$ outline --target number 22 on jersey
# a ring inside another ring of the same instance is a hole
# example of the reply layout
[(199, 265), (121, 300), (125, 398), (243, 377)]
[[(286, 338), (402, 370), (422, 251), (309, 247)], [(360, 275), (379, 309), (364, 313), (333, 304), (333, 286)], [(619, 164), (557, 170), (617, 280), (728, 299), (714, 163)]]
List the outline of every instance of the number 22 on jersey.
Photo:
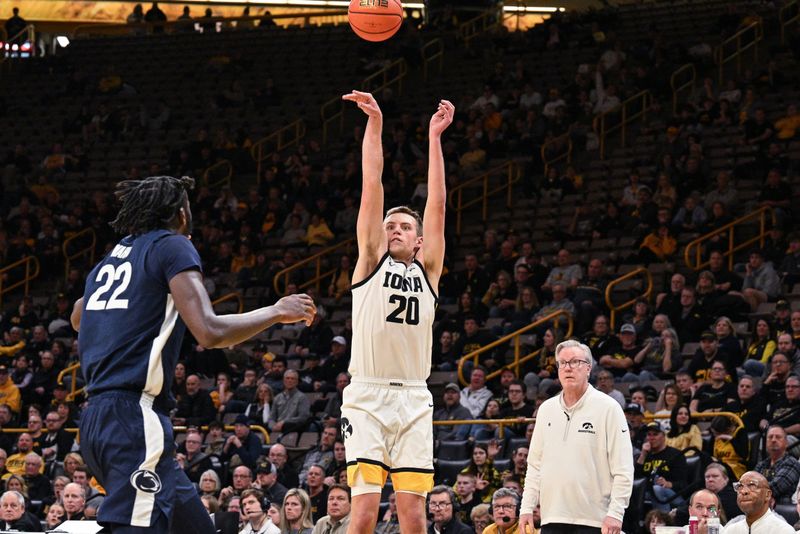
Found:
[[(125, 291), (130, 283), (132, 274), (132, 267), (130, 262), (125, 262), (117, 266), (106, 264), (99, 270), (95, 282), (102, 283), (91, 295), (86, 304), (85, 309), (95, 311), (115, 309), (128, 309), (128, 299), (119, 298), (121, 294)], [(111, 291), (116, 282), (120, 282), (114, 289), (109, 298), (105, 300), (106, 294)]]

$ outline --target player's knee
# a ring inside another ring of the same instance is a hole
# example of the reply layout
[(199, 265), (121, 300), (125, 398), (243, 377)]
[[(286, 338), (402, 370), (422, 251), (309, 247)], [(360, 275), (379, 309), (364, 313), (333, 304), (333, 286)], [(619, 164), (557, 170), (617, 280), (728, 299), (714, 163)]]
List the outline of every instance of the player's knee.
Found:
[(375, 527), (378, 517), (378, 510), (367, 509), (352, 510), (350, 516), (350, 526), (348, 529), (348, 534), (352, 534), (371, 533)]

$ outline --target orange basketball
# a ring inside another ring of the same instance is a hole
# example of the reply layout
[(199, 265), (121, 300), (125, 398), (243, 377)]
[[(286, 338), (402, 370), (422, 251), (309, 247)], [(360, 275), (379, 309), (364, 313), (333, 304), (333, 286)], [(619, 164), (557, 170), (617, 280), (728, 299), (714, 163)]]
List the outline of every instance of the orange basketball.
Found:
[(398, 31), (403, 21), (403, 9), (399, 0), (350, 0), (348, 12), (348, 19), (351, 27), (358, 36), (369, 41), (378, 42), (388, 39)]

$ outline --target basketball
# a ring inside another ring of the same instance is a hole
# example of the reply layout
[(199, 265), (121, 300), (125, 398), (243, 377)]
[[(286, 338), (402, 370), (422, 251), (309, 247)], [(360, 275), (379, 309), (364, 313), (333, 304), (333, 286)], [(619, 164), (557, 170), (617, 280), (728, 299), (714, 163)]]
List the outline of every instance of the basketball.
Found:
[(397, 32), (403, 22), (403, 9), (399, 0), (351, 0), (348, 9), (348, 18), (350, 26), (358, 36), (368, 41), (377, 42), (387, 40)]

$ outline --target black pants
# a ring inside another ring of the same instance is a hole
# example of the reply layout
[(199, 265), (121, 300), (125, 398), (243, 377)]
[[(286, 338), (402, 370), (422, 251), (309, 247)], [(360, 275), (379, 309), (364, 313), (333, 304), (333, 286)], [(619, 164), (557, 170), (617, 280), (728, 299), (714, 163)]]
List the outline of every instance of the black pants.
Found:
[(601, 529), (597, 527), (593, 527), (582, 525), (572, 525), (561, 523), (551, 523), (543, 526), (541, 530), (541, 534), (601, 534)]

